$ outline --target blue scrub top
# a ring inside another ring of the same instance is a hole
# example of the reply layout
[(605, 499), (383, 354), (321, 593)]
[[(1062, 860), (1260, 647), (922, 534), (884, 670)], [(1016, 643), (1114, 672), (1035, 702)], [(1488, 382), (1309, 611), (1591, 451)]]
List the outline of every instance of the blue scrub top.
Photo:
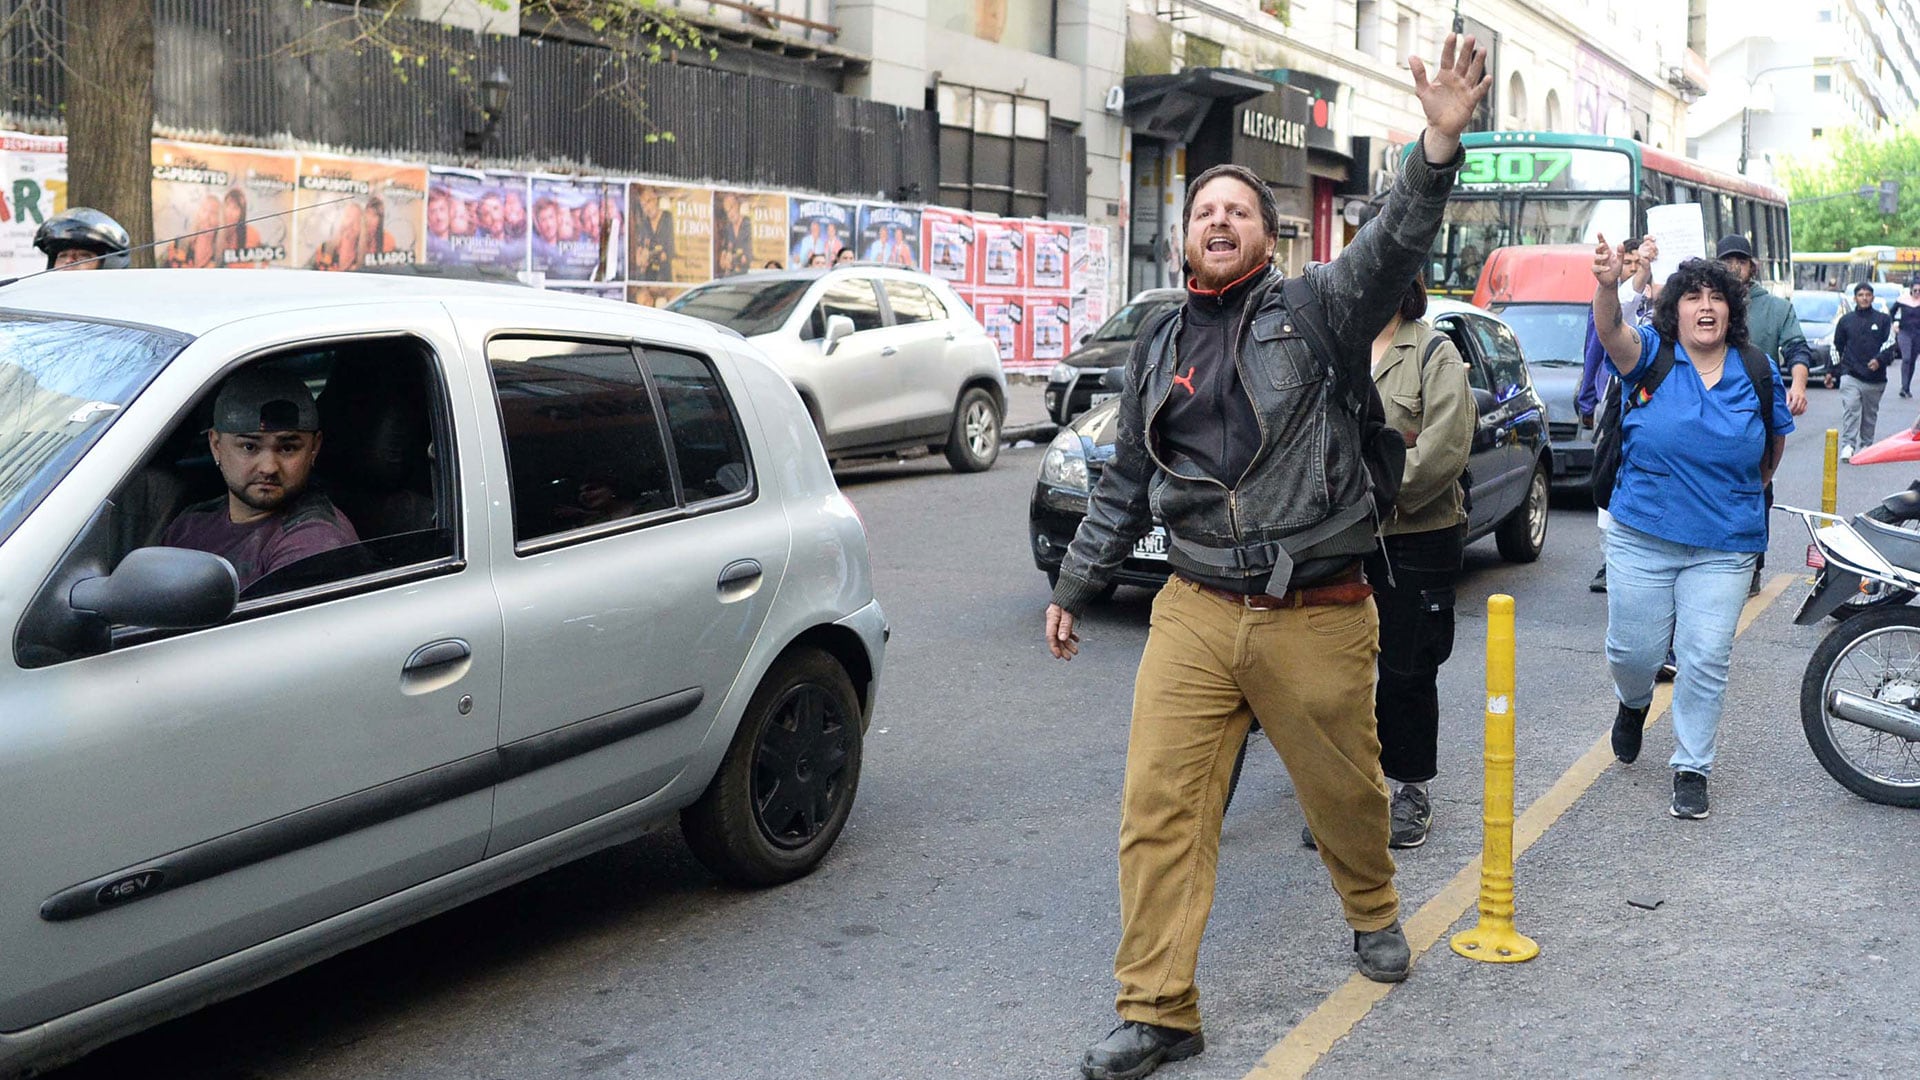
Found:
[[(1760, 552), (1766, 549), (1767, 529), (1760, 465), (1766, 435), (1758, 394), (1739, 358), (1729, 352), (1720, 380), (1710, 389), (1703, 385), (1683, 346), (1675, 345), (1676, 363), (1647, 404), (1634, 407), (1623, 416), (1623, 453), (1609, 512), (1633, 529), (1679, 544), (1724, 551)], [(1623, 396), (1635, 390), (1659, 350), (1659, 335), (1652, 327), (1640, 327), (1641, 353), (1633, 372), (1623, 375)], [(1768, 364), (1773, 390), (1773, 434), (1784, 436), (1795, 429), (1776, 365)], [(1607, 368), (1619, 374), (1609, 357)]]

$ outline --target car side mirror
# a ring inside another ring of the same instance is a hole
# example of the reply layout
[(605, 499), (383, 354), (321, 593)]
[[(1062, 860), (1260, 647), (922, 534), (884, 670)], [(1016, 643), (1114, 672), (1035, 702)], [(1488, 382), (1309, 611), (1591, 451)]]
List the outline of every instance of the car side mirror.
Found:
[(1102, 375), (1100, 382), (1101, 388), (1106, 391), (1121, 391), (1125, 389), (1126, 375), (1126, 365), (1118, 365), (1107, 368)]
[(840, 341), (855, 334), (855, 327), (850, 317), (843, 315), (831, 315), (827, 317), (825, 333), (822, 342), (823, 353), (831, 355)]
[(216, 625), (232, 615), (238, 595), (238, 577), (231, 563), (217, 555), (183, 548), (151, 547), (132, 550), (110, 575), (81, 578), (73, 584), (68, 599), (74, 612), (100, 617), (109, 623), (169, 629), (187, 629)]
[(1489, 390), (1475, 387), (1470, 389), (1479, 414), (1484, 417), (1496, 409), (1499, 403), (1494, 394)]
[(1089, 332), (1080, 336), (1076, 343), (1076, 347), (1083, 346), (1093, 338), (1093, 334)]

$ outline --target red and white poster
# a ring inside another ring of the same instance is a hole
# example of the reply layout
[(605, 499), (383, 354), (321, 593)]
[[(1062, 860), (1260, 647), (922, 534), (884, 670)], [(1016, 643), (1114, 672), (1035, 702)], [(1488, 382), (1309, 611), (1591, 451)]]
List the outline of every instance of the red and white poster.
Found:
[(979, 268), (976, 284), (985, 289), (1019, 289), (1025, 286), (1025, 264), (1026, 230), (1023, 222), (976, 217), (975, 234)]
[(46, 269), (46, 256), (32, 246), (33, 237), (42, 223), (66, 209), (66, 154), (64, 137), (0, 132), (0, 277), (12, 278)]
[(974, 314), (998, 349), (1003, 368), (1011, 373), (1035, 366), (1029, 359), (1030, 347), (1026, 324), (1025, 299), (1022, 294), (979, 289), (973, 296)]
[(922, 213), (923, 255), (925, 272), (959, 286), (975, 284), (978, 280), (975, 268), (975, 232), (974, 217), (970, 212), (939, 207), (926, 207)]
[(1025, 307), (1025, 323), (1028, 329), (1029, 354), (1023, 358), (1042, 370), (1063, 358), (1071, 350), (1072, 302), (1068, 296), (1057, 294), (1028, 294)]
[(1027, 286), (1032, 289), (1070, 290), (1072, 286), (1070, 275), (1072, 225), (1042, 221), (1028, 221), (1024, 223), (1026, 241), (1027, 273)]

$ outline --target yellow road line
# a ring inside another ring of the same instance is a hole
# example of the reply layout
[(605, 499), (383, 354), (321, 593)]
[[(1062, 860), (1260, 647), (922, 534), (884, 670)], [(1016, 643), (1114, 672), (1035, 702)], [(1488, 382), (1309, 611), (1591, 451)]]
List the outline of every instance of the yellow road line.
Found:
[[(1294, 1080), (1305, 1076), (1338, 1041), (1345, 1037), (1397, 984), (1375, 983), (1356, 973), (1275, 1044), (1242, 1080)], [(1512, 850), (1516, 860), (1584, 794), (1613, 761), (1609, 736), (1601, 736), (1554, 784), (1516, 819)], [(1433, 897), (1402, 923), (1415, 959), (1439, 941), (1445, 932), (1477, 903), (1481, 862), (1477, 854)], [(1744, 607), (1736, 632), (1736, 639), (1795, 581), (1795, 574), (1777, 574)], [(1649, 712), (1649, 725), (1663, 716), (1671, 703), (1671, 685), (1658, 685)]]

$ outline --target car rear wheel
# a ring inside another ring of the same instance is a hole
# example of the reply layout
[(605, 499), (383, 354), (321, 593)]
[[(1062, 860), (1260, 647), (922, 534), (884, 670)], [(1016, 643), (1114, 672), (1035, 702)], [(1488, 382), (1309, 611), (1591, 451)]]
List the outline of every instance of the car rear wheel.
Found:
[(852, 683), (839, 663), (823, 651), (802, 648), (785, 656), (773, 666), (753, 696), (721, 766), (701, 798), (681, 813), (682, 832), (697, 858), (721, 879), (740, 886), (769, 886), (793, 880), (811, 872), (829, 851), (848, 819), (856, 793), (862, 758), (861, 714)]
[(1543, 461), (1536, 466), (1523, 502), (1499, 528), (1496, 534), (1497, 547), (1503, 559), (1518, 563), (1531, 563), (1539, 558), (1544, 548), (1549, 509), (1550, 477), (1548, 465)]
[(945, 452), (947, 459), (954, 470), (962, 473), (984, 471), (994, 464), (1000, 449), (1001, 413), (992, 396), (986, 390), (976, 387), (962, 394), (956, 409)]

